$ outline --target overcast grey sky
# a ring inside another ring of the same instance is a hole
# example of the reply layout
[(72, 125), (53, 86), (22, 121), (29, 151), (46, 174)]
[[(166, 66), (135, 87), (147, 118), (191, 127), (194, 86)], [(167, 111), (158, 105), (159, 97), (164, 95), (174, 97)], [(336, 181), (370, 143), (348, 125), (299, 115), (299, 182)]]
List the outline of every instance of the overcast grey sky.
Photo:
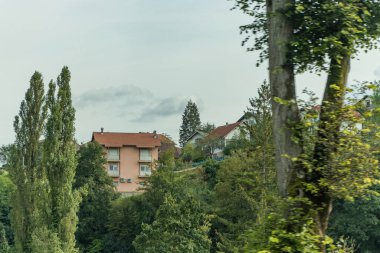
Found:
[[(266, 77), (265, 66), (255, 68), (257, 53), (248, 53), (240, 45), (243, 38), (239, 33), (239, 25), (249, 23), (250, 19), (236, 11), (230, 11), (233, 2), (225, 0), (42, 0), (0, 0), (0, 82), (1, 86), (0, 101), (0, 144), (8, 144), (14, 140), (13, 121), (25, 92), (31, 75), (36, 69), (43, 74), (46, 86), (50, 79), (55, 79), (64, 65), (68, 65), (72, 73), (72, 93), (77, 112), (76, 129), (78, 142), (89, 141), (92, 132), (104, 127), (106, 131), (134, 132), (155, 130), (170, 134), (177, 142), (182, 113), (188, 99), (194, 99), (200, 108), (201, 120), (219, 125), (235, 121), (240, 117), (248, 104), (248, 99), (256, 95), (256, 90)], [(380, 77), (380, 52), (359, 55), (360, 61), (353, 61), (350, 80), (373, 80)], [(324, 78), (308, 74), (298, 78), (298, 91), (307, 86), (321, 94)]]

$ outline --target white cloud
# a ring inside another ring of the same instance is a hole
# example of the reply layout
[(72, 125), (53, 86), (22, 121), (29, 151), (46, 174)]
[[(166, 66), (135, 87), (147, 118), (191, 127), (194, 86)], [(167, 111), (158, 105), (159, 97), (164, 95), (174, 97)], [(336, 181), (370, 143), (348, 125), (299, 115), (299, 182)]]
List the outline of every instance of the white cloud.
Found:
[(149, 122), (154, 121), (158, 118), (161, 117), (165, 117), (175, 115), (181, 115), (187, 103), (188, 99), (184, 98), (172, 97), (162, 99), (158, 99), (152, 104), (147, 107), (142, 111), (140, 116), (135, 119), (134, 120), (134, 121), (139, 122)]
[(114, 87), (111, 86), (104, 88), (97, 89), (88, 91), (74, 98), (74, 103), (75, 107), (79, 109), (83, 109), (87, 107), (101, 107), (105, 106), (120, 107), (134, 107), (146, 103), (150, 100), (153, 95), (149, 90), (130, 85)]
[(104, 88), (87, 91), (78, 96), (74, 97), (74, 105), (79, 112), (85, 111), (90, 113), (95, 111), (99, 114), (106, 114), (115, 116), (125, 118), (133, 122), (152, 122), (160, 118), (176, 115), (180, 116), (190, 98), (202, 105), (202, 101), (194, 96), (188, 97), (165, 97), (163, 98), (155, 96), (150, 90), (131, 85), (115, 87), (111, 86)]

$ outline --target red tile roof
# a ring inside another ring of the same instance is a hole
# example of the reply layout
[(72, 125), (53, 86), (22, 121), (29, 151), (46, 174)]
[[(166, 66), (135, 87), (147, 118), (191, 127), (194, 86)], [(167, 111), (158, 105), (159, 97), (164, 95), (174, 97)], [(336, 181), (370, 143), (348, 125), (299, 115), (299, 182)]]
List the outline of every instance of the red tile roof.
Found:
[(106, 147), (114, 147), (131, 146), (135, 146), (141, 148), (152, 148), (161, 146), (160, 135), (156, 134), (156, 139), (154, 133), (127, 133), (105, 132), (93, 132), (92, 141), (95, 141)]
[(210, 134), (211, 135), (219, 137), (224, 137), (239, 125), (241, 124), (241, 122), (237, 122), (235, 123), (229, 124), (222, 126), (220, 126), (213, 130)]

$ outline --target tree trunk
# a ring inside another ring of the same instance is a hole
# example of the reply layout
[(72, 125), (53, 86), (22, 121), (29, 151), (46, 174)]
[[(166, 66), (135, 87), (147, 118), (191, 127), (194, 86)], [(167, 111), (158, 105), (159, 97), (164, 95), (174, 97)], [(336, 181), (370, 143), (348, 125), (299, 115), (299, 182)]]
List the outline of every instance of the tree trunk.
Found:
[[(339, 133), (342, 122), (342, 118), (339, 116), (339, 112), (342, 108), (344, 103), (344, 95), (347, 83), (347, 79), (350, 67), (350, 55), (346, 55), (338, 58), (332, 58), (320, 112), (320, 120), (318, 130), (318, 136), (314, 152), (315, 168), (314, 170), (308, 179), (309, 182), (317, 182), (324, 177), (323, 171), (330, 170), (329, 165), (332, 159), (331, 154), (336, 151), (336, 148), (339, 143)], [(317, 230), (322, 240), (326, 234), (330, 214), (332, 210), (332, 199), (327, 187), (321, 187), (317, 194), (309, 194), (309, 197), (317, 213), (315, 221), (316, 221)], [(321, 244), (321, 252), (326, 252), (325, 245)], [(331, 115), (333, 112), (336, 117), (332, 118)]]
[[(295, 132), (293, 126), (300, 122), (300, 116), (296, 101), (296, 94), (294, 72), (294, 68), (289, 59), (288, 50), (288, 45), (291, 39), (293, 31), (292, 25), (282, 11), (293, 4), (293, 0), (267, 0), (267, 4), (269, 39), (269, 76), (272, 95), (273, 131), (273, 135), (276, 158), (277, 182), (281, 196), (286, 197), (290, 195), (295, 196), (293, 184), (297, 181), (295, 165), (290, 158), (299, 156), (302, 151), (302, 143), (298, 143), (294, 142)], [(330, 115), (333, 112), (342, 108), (344, 100), (344, 94), (349, 70), (350, 58), (350, 54), (342, 57), (338, 57), (330, 56), (331, 60), (329, 73), (320, 114), (320, 123), (318, 133), (318, 140), (315, 147), (314, 158), (316, 162), (315, 168), (327, 167), (331, 159), (330, 154), (338, 141), (338, 134), (340, 129), (341, 121), (334, 122)], [(316, 211), (315, 223), (317, 232), (323, 241), (326, 234), (328, 225), (328, 221), (332, 208), (332, 199), (327, 188), (321, 188), (317, 194), (311, 194), (307, 193), (307, 197), (311, 200)], [(311, 175), (308, 175), (306, 180), (310, 182), (317, 182), (324, 176), (322, 170), (314, 170)], [(321, 252), (326, 252), (325, 246), (321, 242), (320, 246)], [(331, 87), (334, 83), (335, 87)]]
[[(293, 0), (267, 0), (268, 25), (269, 35), (269, 75), (272, 97), (273, 129), (273, 135), (275, 150), (277, 177), (277, 181), (280, 194), (284, 197), (288, 196), (289, 183), (291, 182), (294, 175), (294, 166), (290, 158), (299, 156), (301, 150), (301, 146), (293, 141), (294, 132), (291, 125), (298, 123), (300, 119), (299, 112), (296, 102), (296, 96), (294, 70), (293, 64), (289, 61), (288, 48), (293, 32), (293, 28), (291, 23), (285, 15), (280, 12), (293, 5)], [(295, 102), (284, 104), (276, 102), (277, 98), (287, 101)]]

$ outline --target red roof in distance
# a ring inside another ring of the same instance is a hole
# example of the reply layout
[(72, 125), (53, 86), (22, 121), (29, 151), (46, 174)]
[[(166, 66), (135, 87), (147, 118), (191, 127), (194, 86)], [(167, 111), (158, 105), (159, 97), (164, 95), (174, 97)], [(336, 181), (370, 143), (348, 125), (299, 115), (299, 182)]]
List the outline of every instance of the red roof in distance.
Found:
[(106, 147), (116, 147), (131, 146), (135, 146), (139, 148), (152, 148), (161, 146), (161, 141), (162, 137), (158, 134), (152, 133), (127, 133), (105, 132), (93, 132), (92, 137), (92, 141), (95, 141), (102, 145)]
[(237, 122), (235, 123), (229, 124), (221, 126), (218, 127), (211, 132), (210, 131), (210, 135), (212, 135), (218, 137), (224, 137), (239, 125), (241, 124), (241, 122)]

